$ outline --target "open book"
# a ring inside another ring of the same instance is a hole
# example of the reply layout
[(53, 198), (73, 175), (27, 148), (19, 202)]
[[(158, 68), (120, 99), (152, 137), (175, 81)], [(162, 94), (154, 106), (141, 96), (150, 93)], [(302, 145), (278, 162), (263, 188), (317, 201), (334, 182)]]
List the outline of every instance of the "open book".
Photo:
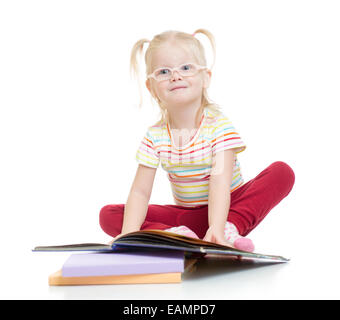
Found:
[(115, 240), (112, 245), (95, 243), (86, 243), (65, 245), (49, 246), (38, 246), (33, 249), (33, 251), (90, 251), (109, 252), (129, 249), (132, 250), (147, 250), (158, 249), (177, 250), (184, 251), (185, 253), (202, 255), (203, 256), (207, 254), (231, 256), (238, 257), (265, 260), (273, 262), (286, 262), (290, 260), (281, 256), (279, 256), (249, 252), (237, 249), (231, 246), (226, 246), (184, 236), (169, 232), (158, 230), (143, 230), (139, 231), (133, 232), (124, 235)]

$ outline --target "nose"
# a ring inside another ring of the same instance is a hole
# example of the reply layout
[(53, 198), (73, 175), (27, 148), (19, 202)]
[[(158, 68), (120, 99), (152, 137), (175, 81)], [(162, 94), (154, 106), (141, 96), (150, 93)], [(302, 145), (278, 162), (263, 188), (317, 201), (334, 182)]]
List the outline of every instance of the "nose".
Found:
[(178, 71), (176, 70), (172, 72), (171, 77), (171, 81), (175, 79), (175, 80), (182, 79), (182, 77)]

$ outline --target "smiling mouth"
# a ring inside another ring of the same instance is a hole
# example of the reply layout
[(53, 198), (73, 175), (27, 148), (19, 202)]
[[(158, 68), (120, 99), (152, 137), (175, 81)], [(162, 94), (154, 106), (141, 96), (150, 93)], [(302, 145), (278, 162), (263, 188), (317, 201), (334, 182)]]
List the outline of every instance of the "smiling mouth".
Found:
[(179, 88), (175, 88), (170, 91), (174, 91), (179, 89), (183, 89), (187, 87), (177, 87)]

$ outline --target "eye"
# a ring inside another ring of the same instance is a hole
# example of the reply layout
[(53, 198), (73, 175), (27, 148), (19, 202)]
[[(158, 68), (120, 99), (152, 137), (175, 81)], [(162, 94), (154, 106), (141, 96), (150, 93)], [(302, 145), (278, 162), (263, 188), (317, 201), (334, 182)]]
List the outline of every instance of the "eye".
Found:
[(182, 65), (181, 68), (182, 70), (187, 71), (192, 69), (192, 65), (190, 64), (184, 64), (186, 65)]
[(162, 75), (166, 74), (170, 72), (170, 70), (166, 68), (161, 68), (163, 69), (159, 69), (156, 71), (156, 75)]

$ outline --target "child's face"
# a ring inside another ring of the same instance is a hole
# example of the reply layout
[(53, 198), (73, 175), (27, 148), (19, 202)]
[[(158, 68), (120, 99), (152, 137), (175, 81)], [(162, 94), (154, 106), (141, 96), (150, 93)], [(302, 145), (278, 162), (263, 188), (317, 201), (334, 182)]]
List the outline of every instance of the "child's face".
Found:
[[(164, 106), (167, 108), (172, 108), (179, 106), (192, 105), (196, 103), (199, 107), (201, 105), (202, 91), (209, 86), (211, 77), (211, 71), (206, 69), (199, 71), (195, 76), (186, 76), (184, 77), (176, 71), (173, 73), (171, 79), (157, 82), (155, 79), (151, 78), (146, 81), (146, 85), (151, 94), (159, 98)], [(152, 72), (157, 69), (163, 67), (169, 67), (171, 68), (180, 66), (181, 64), (190, 62), (197, 63), (194, 57), (185, 46), (180, 43), (175, 43), (174, 42), (165, 44), (155, 52), (152, 54)], [(173, 90), (173, 88), (179, 86), (184, 86), (184, 88)]]

